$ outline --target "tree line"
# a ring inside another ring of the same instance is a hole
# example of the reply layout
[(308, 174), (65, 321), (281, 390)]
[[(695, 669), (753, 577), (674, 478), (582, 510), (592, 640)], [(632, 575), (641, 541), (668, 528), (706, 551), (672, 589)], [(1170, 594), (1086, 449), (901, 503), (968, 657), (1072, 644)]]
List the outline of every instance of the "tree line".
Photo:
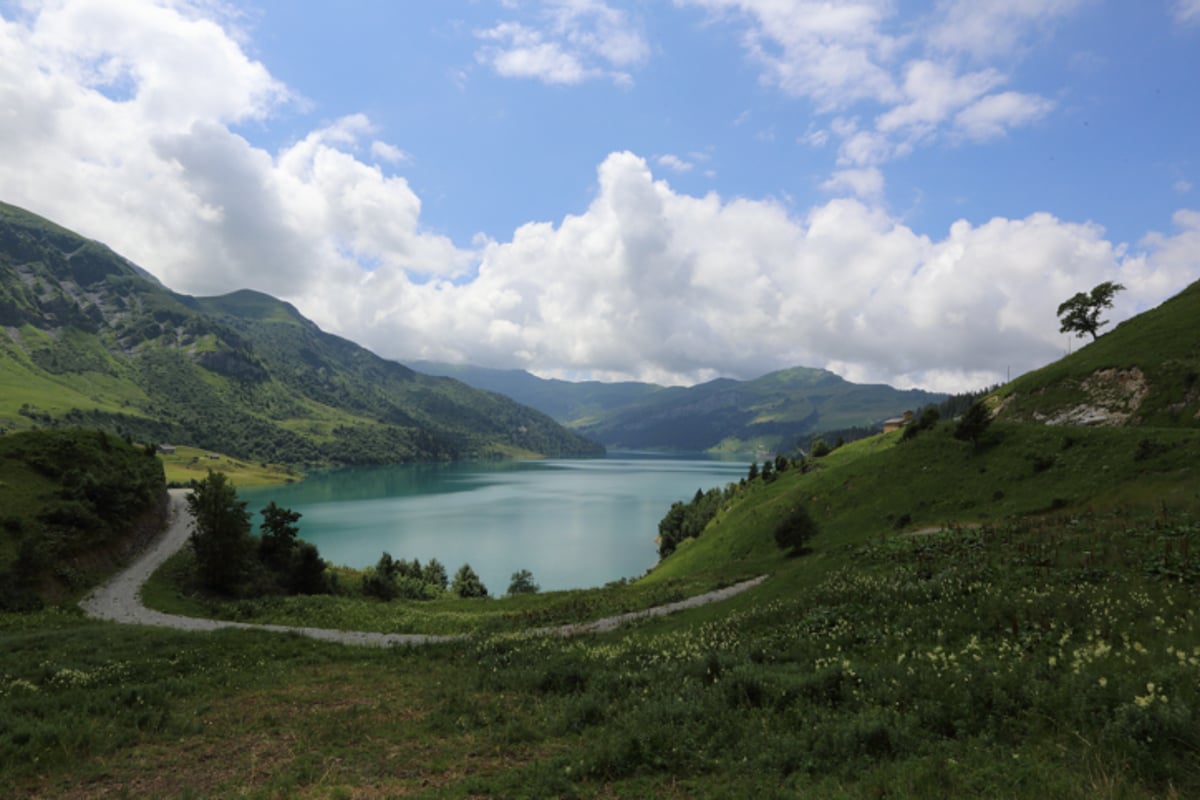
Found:
[[(658, 525), (658, 554), (660, 559), (670, 556), (685, 540), (699, 538), (711, 520), (739, 494), (757, 483), (770, 484), (782, 474), (792, 468), (807, 469), (807, 462), (803, 458), (796, 460), (778, 453), (773, 459), (765, 459), (761, 465), (757, 460), (752, 461), (746, 476), (737, 482), (730, 482), (723, 489), (715, 488), (705, 491), (699, 489), (688, 503), (680, 501), (673, 503)], [(780, 548), (798, 550), (816, 530), (810, 519), (801, 519), (799, 515), (808, 516), (801, 507), (799, 512), (789, 516), (784, 533), (775, 535)]]

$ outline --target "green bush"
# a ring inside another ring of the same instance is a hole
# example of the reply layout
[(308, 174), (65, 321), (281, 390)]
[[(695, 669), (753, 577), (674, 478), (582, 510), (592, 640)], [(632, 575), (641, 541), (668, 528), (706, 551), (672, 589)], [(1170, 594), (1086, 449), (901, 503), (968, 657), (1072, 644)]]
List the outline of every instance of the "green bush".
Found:
[(818, 533), (818, 526), (804, 506), (795, 506), (788, 513), (776, 526), (773, 534), (776, 545), (781, 549), (788, 550), (790, 555), (797, 555), (803, 552), (811, 538)]

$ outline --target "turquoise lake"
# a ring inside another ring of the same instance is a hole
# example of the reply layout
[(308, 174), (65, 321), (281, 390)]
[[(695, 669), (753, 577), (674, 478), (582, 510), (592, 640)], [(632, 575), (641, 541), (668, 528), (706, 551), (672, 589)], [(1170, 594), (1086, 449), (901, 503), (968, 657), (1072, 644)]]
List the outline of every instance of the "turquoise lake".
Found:
[(295, 485), (239, 490), (253, 514), (256, 528), (261, 519), (257, 511), (271, 500), (301, 513), (300, 536), (316, 544), (326, 561), (356, 567), (373, 565), (384, 550), (397, 558), (442, 561), (450, 574), (468, 562), (495, 596), (505, 593), (512, 573), (528, 568), (543, 590), (593, 587), (624, 577), (638, 577), (657, 562), (656, 527), (674, 501), (689, 501), (698, 489), (722, 487), (745, 476), (750, 461), (618, 453), (602, 459), (419, 464), (345, 469), (315, 473)]

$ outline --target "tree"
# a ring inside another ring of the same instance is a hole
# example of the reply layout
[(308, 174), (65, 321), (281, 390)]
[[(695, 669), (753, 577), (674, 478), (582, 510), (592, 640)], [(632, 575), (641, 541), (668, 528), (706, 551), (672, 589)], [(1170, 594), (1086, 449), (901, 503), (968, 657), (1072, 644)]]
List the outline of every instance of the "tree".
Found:
[(232, 594), (237, 591), (246, 575), (256, 545), (250, 533), (251, 525), (245, 502), (238, 499), (236, 489), (224, 473), (209, 470), (206, 478), (199, 481), (187, 499), (188, 508), (194, 519), (194, 528), (189, 540), (195, 553), (200, 578), (205, 587), (214, 591)]
[(1113, 307), (1113, 298), (1116, 293), (1125, 289), (1123, 285), (1107, 280), (1093, 288), (1090, 293), (1080, 292), (1062, 303), (1056, 311), (1061, 323), (1060, 332), (1074, 333), (1079, 337), (1089, 333), (1094, 341), (1098, 336), (1098, 330), (1109, 322), (1100, 320), (1101, 311)]
[(302, 515), (289, 509), (277, 506), (276, 502), (272, 501), (259, 512), (264, 517), (260, 527), (261, 535), (259, 542), (259, 559), (272, 571), (281, 574), (289, 571), (299, 529), (296, 524)]
[(528, 594), (535, 594), (540, 591), (540, 586), (534, 582), (532, 573), (526, 569), (522, 569), (517, 572), (512, 573), (510, 583), (507, 590), (507, 595)]
[(465, 598), (486, 597), (488, 592), (485, 586), (469, 564), (465, 564), (457, 571), (452, 584), (452, 591), (459, 596)]
[(798, 555), (803, 551), (808, 541), (818, 533), (818, 527), (804, 506), (795, 506), (785, 518), (778, 523), (774, 531), (774, 538), (778, 547), (790, 551), (789, 555)]
[(442, 591), (446, 590), (448, 583), (448, 575), (445, 568), (439, 560), (435, 558), (431, 558), (426, 564), (424, 568), (422, 577), (424, 581)]
[(687, 515), (688, 506), (679, 501), (672, 503), (667, 513), (658, 525), (658, 554), (660, 558), (664, 558), (672, 553), (684, 537), (683, 528)]
[(289, 591), (296, 594), (322, 594), (329, 591), (330, 585), (326, 573), (327, 564), (320, 556), (316, 546), (306, 541), (298, 541), (296, 546), (292, 561), (291, 568), (287, 577)]
[(960, 419), (953, 434), (955, 438), (964, 441), (970, 441), (975, 447), (979, 446), (980, 439), (991, 423), (991, 415), (984, 402), (977, 399)]
[(298, 539), (299, 528), (296, 524), (302, 515), (298, 512), (279, 506), (273, 501), (260, 511), (264, 521), (260, 524), (261, 535), (258, 542), (258, 558), (263, 567), (272, 575), (275, 585), (282, 590), (292, 594), (320, 594), (329, 590), (329, 581), (326, 573), (327, 563), (321, 558), (315, 545)]

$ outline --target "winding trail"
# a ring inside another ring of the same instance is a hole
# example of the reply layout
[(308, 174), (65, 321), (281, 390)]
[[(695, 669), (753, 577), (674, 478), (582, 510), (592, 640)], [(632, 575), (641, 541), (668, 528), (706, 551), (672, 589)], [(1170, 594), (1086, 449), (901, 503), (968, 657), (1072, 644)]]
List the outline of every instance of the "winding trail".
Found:
[[(307, 627), (243, 623), (166, 614), (147, 608), (141, 600), (141, 587), (164, 562), (185, 545), (192, 530), (192, 519), (187, 508), (185, 489), (171, 489), (170, 495), (169, 521), (165, 533), (157, 539), (127, 568), (88, 595), (79, 605), (92, 618), (131, 624), (164, 627), (180, 630), (205, 631), (235, 628), (298, 634), (316, 639), (352, 645), (384, 647), (398, 645), (418, 645), (467, 639), (468, 635), (392, 634)], [(532, 629), (529, 634), (567, 636), (608, 632), (623, 624), (640, 619), (664, 615), (726, 599), (760, 584), (767, 576), (763, 575), (734, 585), (672, 603), (588, 622)]]

